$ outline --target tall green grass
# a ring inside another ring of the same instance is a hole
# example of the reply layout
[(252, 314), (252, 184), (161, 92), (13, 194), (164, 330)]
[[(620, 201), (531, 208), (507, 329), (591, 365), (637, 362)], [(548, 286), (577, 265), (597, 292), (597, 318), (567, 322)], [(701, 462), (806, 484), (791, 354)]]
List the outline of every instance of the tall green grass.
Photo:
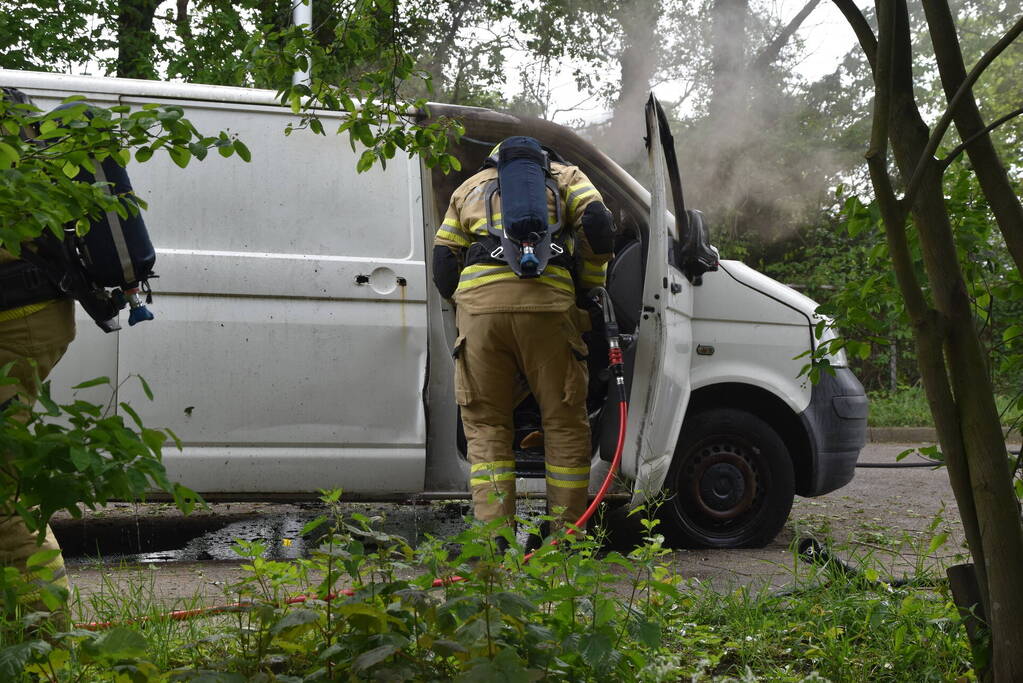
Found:
[[(919, 386), (900, 387), (896, 392), (885, 391), (871, 392), (868, 396), (870, 404), (869, 425), (875, 427), (926, 427), (933, 426), (933, 421), (923, 388)], [(996, 405), (1002, 417), (1002, 424), (1009, 426), (1020, 420), (1023, 412), (1020, 405), (1019, 397), (996, 396)]]

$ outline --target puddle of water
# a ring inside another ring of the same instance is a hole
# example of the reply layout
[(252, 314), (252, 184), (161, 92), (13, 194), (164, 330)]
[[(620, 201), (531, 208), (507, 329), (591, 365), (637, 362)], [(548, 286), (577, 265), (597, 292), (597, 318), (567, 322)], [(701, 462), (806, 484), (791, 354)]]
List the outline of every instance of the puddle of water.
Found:
[[(129, 515), (118, 518), (71, 520), (53, 525), (68, 565), (78, 566), (100, 562), (104, 564), (121, 564), (222, 561), (237, 561), (241, 558), (232, 548), (238, 540), (263, 543), (265, 559), (284, 560), (305, 557), (317, 544), (317, 536), (304, 537), (301, 532), (305, 525), (323, 513), (322, 509), (287, 510), (281, 512), (183, 517), (171, 509), (164, 514)], [(387, 534), (402, 536), (414, 547), (428, 537), (449, 538), (461, 532), (467, 526), (463, 518), (472, 511), (468, 501), (446, 501), (427, 504), (383, 504), (349, 503), (342, 508), (345, 515), (357, 513), (370, 517), (382, 517), (372, 528)], [(535, 517), (543, 512), (542, 501), (520, 500), (518, 514), (525, 517)], [(525, 530), (520, 530), (520, 542), (525, 542)]]

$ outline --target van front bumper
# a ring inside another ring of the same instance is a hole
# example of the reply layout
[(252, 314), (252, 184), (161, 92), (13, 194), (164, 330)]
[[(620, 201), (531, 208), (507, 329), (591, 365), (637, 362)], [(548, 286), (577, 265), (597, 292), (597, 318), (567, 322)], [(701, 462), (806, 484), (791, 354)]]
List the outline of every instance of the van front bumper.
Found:
[(813, 467), (808, 489), (799, 493), (804, 496), (819, 496), (838, 489), (852, 480), (859, 454), (866, 442), (867, 430), (868, 400), (861, 384), (849, 368), (835, 368), (835, 374), (822, 373), (820, 381), (812, 387), (810, 403), (801, 416), (812, 446)]

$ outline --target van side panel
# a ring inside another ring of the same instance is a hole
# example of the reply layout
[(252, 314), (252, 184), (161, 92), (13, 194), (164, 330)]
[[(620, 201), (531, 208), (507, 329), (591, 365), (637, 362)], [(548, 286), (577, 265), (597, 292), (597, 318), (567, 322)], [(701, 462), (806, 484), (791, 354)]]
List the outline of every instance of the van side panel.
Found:
[[(252, 163), (212, 153), (182, 170), (159, 152), (150, 162), (128, 166), (134, 187), (148, 206), (146, 221), (157, 249), (154, 321), (124, 330), (115, 336), (84, 333), (72, 347), (60, 378), (109, 374), (123, 380), (133, 374), (144, 375), (157, 396), (149, 403), (137, 382), (125, 383), (118, 400), (129, 400), (150, 426), (172, 428), (185, 443), (182, 453), (168, 448), (164, 458), (171, 477), (206, 494), (315, 494), (317, 489), (338, 487), (353, 495), (422, 491), (424, 481), (426, 425), (423, 397), (426, 367), (426, 282), (422, 240), (421, 175), (418, 160), (399, 158), (362, 175), (355, 172), (356, 158), (346, 137), (299, 131), (283, 134), (292, 114), (279, 107), (179, 99), (161, 102), (185, 107), (185, 116), (205, 135), (228, 129), (251, 149)], [(111, 348), (117, 362), (95, 363), (97, 343)], [(136, 106), (159, 99), (134, 97), (127, 91), (120, 102)], [(326, 130), (337, 124), (325, 115)], [(40, 99), (43, 109), (57, 103)]]

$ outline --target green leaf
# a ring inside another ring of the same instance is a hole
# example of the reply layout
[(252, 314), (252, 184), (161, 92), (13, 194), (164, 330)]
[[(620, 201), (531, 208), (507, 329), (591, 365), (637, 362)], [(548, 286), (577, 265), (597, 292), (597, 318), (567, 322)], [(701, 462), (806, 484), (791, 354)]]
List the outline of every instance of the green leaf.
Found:
[(661, 643), (661, 627), (656, 623), (647, 621), (643, 621), (639, 625), (636, 631), (636, 636), (639, 641), (651, 649), (659, 647)]
[(138, 378), (145, 394), (147, 398), (151, 401), (154, 399), (154, 395), (149, 385), (145, 379), (141, 375), (137, 375)]
[(173, 162), (181, 168), (186, 168), (192, 157), (190, 153), (185, 149), (178, 147), (168, 147), (167, 150)]
[(314, 610), (304, 609), (297, 609), (289, 612), (281, 619), (272, 626), (270, 630), (271, 634), (287, 639), (296, 637), (309, 630), (311, 626), (320, 620), (320, 614)]
[(15, 148), (8, 144), (0, 141), (0, 166), (7, 167), (16, 165), (20, 159), (20, 154)]
[(104, 384), (111, 385), (110, 377), (102, 376), (78, 384), (73, 386), (72, 389), (78, 390), (100, 385)]
[(233, 143), (233, 147), (241, 159), (246, 162), (251, 162), (251, 154), (249, 150), (246, 146), (241, 140), (235, 139)]
[(928, 553), (933, 553), (946, 543), (948, 539), (948, 532), (942, 532), (935, 535), (931, 540), (929, 546)]
[(363, 653), (354, 660), (352, 667), (355, 672), (362, 672), (383, 661), (398, 651), (398, 647), (392, 644), (388, 644), (373, 649)]
[(86, 471), (93, 463), (93, 458), (86, 449), (78, 447), (72, 447), (69, 452), (69, 456), (72, 463), (75, 467), (77, 471), (82, 472)]
[(7, 647), (0, 651), (0, 680), (11, 681), (19, 680), (26, 665), (31, 659), (48, 654), (52, 648), (49, 644), (41, 640), (32, 640)]
[(145, 655), (148, 644), (147, 640), (139, 633), (127, 627), (115, 627), (100, 636), (90, 644), (86, 651), (94, 657), (111, 662), (140, 658)]
[(138, 427), (141, 428), (143, 427), (142, 421), (140, 417), (136, 411), (129, 404), (125, 402), (120, 402), (119, 405), (122, 410), (130, 416)]
[(30, 571), (44, 567), (61, 554), (60, 549), (43, 549), (33, 554), (26, 560), (26, 568)]

